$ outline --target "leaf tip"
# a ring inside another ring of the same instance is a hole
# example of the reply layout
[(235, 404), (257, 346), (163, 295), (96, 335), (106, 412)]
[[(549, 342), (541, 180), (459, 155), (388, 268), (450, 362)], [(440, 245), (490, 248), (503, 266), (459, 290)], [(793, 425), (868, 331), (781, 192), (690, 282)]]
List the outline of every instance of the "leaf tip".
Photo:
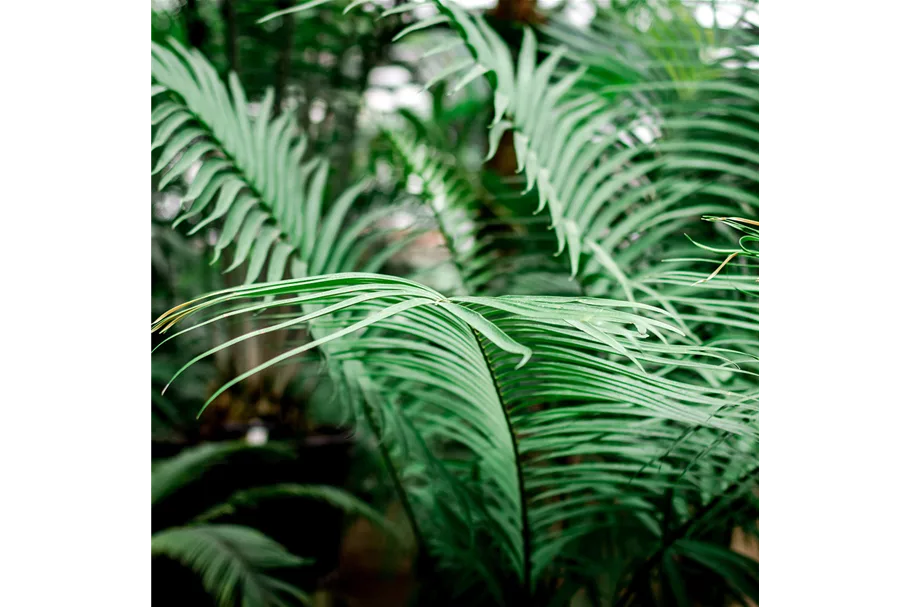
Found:
[(522, 358), (515, 368), (517, 370), (521, 368), (529, 361), (531, 357), (531, 353), (530, 350), (527, 354), (523, 354)]

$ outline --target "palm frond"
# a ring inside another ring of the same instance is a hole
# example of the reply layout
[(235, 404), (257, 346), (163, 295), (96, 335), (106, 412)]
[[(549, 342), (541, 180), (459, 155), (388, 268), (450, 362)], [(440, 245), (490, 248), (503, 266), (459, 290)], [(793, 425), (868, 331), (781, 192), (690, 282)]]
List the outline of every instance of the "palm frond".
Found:
[(229, 77), (231, 96), (211, 65), (195, 50), (188, 51), (173, 41), (174, 52), (153, 43), (153, 80), (164, 89), (152, 113), (152, 122), (156, 127), (153, 148), (163, 147), (154, 172), (164, 171), (159, 188), (164, 188), (201, 160), (183, 200), (191, 206), (175, 222), (175, 226), (197, 215), (204, 217), (191, 229), (192, 234), (216, 221), (223, 220), (215, 249), (214, 263), (229, 245), (235, 244), (235, 256), (227, 271), (247, 263), (246, 283), (254, 282), (265, 271), (266, 281), (280, 280), (288, 270), (293, 277), (357, 268), (362, 260), (348, 255), (364, 227), (379, 215), (375, 210), (366, 221), (343, 224), (357, 198), (369, 187), (370, 181), (366, 179), (345, 190), (332, 204), (325, 203), (328, 162), (317, 156), (302, 164), (307, 145), (306, 137), (299, 132), (290, 111), (270, 120), (271, 90), (259, 104), (259, 114), (253, 121), (248, 117), (249, 104), (235, 74)]
[(153, 467), (152, 480), (152, 505), (158, 503), (200, 477), (203, 472), (224, 463), (235, 454), (246, 452), (260, 452), (274, 454), (283, 458), (293, 458), (293, 451), (287, 446), (280, 443), (273, 443), (261, 446), (255, 446), (240, 442), (224, 442), (204, 444), (183, 450), (179, 455), (159, 463)]
[[(560, 549), (607, 526), (604, 515), (617, 510), (655, 521), (654, 501), (670, 488), (699, 500), (715, 494), (755, 460), (755, 451), (738, 446), (754, 444), (758, 434), (755, 398), (749, 372), (739, 370), (721, 349), (685, 347), (664, 343), (659, 336), (679, 331), (675, 326), (635, 313), (643, 308), (660, 315), (660, 309), (625, 301), (542, 297), (447, 297), (414, 282), (381, 275), (343, 274), (230, 289), (202, 298), (176, 313), (181, 320), (203, 310), (261, 296), (287, 297), (283, 302), (304, 300), (317, 311), (297, 317), (297, 323), (326, 316), (322, 338), (296, 347), (238, 377), (222, 389), (276, 363), (332, 341), (332, 358), (359, 362), (380, 398), (385, 419), (407, 418), (431, 452), (463, 486), (473, 477), (468, 508), (473, 521), (485, 521), (475, 540), (479, 544), (501, 546), (502, 554), (495, 566), (511, 574), (530, 596), (538, 581), (581, 556)], [(747, 378), (720, 389), (705, 388), (694, 372), (702, 368), (717, 370), (720, 359), (734, 376)], [(444, 553), (453, 547), (433, 544), (433, 527), (425, 534), (431, 550)], [(265, 304), (253, 304), (241, 309), (253, 313)], [(417, 512), (418, 525), (434, 522)], [(678, 380), (665, 378), (669, 370), (677, 370)], [(169, 324), (176, 317), (165, 316), (159, 325)], [(568, 420), (586, 419), (586, 424), (568, 424)]]
[[(233, 239), (237, 250), (232, 268), (250, 257), (246, 283), (256, 279), (270, 247), (275, 243), (266, 278), (272, 280), (282, 277), (286, 260), (290, 259), (291, 276), (356, 269), (379, 271), (384, 261), (409, 242), (406, 238), (389, 245), (375, 228), (377, 219), (389, 213), (389, 207), (378, 207), (353, 218), (349, 212), (356, 197), (365, 187), (366, 181), (345, 191), (324, 214), (322, 207), (328, 165), (317, 157), (300, 166), (307, 142), (295, 129), (289, 114), (270, 121), (267, 114), (272, 94), (267, 93), (255, 122), (247, 117), (247, 100), (235, 74), (230, 75), (231, 98), (209, 63), (195, 51), (187, 51), (171, 42), (180, 57), (162, 47), (153, 45), (153, 94), (167, 96), (153, 111), (153, 124), (159, 124), (155, 137), (157, 144), (165, 144), (156, 171), (171, 165), (162, 182), (166, 185), (199, 158), (204, 160), (185, 197), (193, 202), (185, 217), (203, 212), (220, 189), (219, 200), (204, 222), (227, 216), (216, 246), (216, 257)], [(311, 349), (327, 343), (320, 322), (308, 322)], [(330, 356), (327, 371), (335, 377), (358, 372), (356, 364), (339, 367)], [(341, 393), (340, 405), (350, 411), (354, 405)], [(279, 307), (267, 299), (261, 311)], [(277, 328), (304, 326), (295, 320)], [(258, 332), (265, 335), (277, 329), (273, 326)], [(363, 233), (373, 227), (374, 233), (365, 238)]]
[(458, 288), (460, 294), (477, 293), (490, 280), (493, 270), (490, 257), (484, 255), (480, 245), (477, 241), (478, 229), (479, 196), (475, 186), (460, 174), (454, 162), (445, 158), (439, 150), (421, 141), (413, 134), (404, 129), (384, 131), (384, 135), (400, 159), (406, 177), (416, 177), (421, 187), (423, 197), (432, 211), (449, 250), (460, 281)]
[[(581, 274), (586, 293), (637, 298), (662, 305), (641, 282), (660, 260), (678, 256), (685, 228), (706, 214), (755, 214), (758, 201), (758, 81), (749, 69), (724, 67), (721, 62), (705, 63), (703, 52), (720, 48), (744, 48), (752, 42), (749, 34), (737, 30), (726, 39), (710, 43), (696, 37), (685, 53), (672, 48), (677, 65), (667, 60), (667, 45), (654, 33), (612, 23), (612, 29), (594, 32), (575, 43), (557, 27), (544, 27), (545, 35), (562, 43), (539, 66), (536, 36), (526, 28), (517, 62), (507, 46), (485, 21), (449, 3), (438, 1), (436, 16), (413, 24), (407, 31), (444, 21), (459, 32), (473, 57), (440, 74), (437, 81), (465, 75), (452, 89), (485, 74), (494, 85), (495, 116), (490, 128), (489, 154), (494, 154), (505, 131), (513, 130), (519, 170), (525, 174), (526, 189), (538, 191), (538, 211), (548, 208), (559, 252), (567, 251), (571, 274)], [(684, 10), (675, 10), (670, 21), (655, 14), (655, 24), (701, 32)], [(580, 68), (567, 71), (566, 63)]]
[(285, 483), (241, 490), (232, 495), (224, 502), (208, 510), (196, 518), (196, 522), (209, 522), (234, 512), (239, 508), (254, 506), (264, 500), (289, 497), (313, 499), (332, 505), (349, 514), (362, 516), (402, 545), (405, 541), (401, 531), (379, 512), (371, 506), (350, 493), (336, 487), (325, 485), (305, 485)]
[[(576, 40), (557, 21), (524, 32), (517, 56), (485, 20), (442, 0), (394, 7), (383, 15), (417, 14), (398, 38), (426, 28), (452, 28), (461, 39), (462, 56), (431, 77), (428, 86), (451, 81), (456, 92), (484, 76), (494, 93), (488, 152), (495, 153), (506, 131), (513, 131), (523, 205), (532, 196), (536, 204), (503, 218), (516, 234), (539, 236), (566, 262), (567, 272), (540, 262), (540, 246), (504, 248), (482, 237), (477, 210), (483, 192), (460, 171), (455, 158), (416, 131), (396, 128), (385, 134), (404, 173), (419, 179), (462, 281), (454, 295), (409, 280), (371, 273), (339, 273), (356, 267), (367, 240), (358, 238), (379, 215), (367, 213), (351, 223), (346, 202), (322, 214), (317, 159), (304, 166), (308, 194), (290, 206), (269, 197), (262, 207), (285, 209), (269, 217), (283, 237), (302, 225), (289, 256), (304, 262), (292, 278), (217, 291), (170, 310), (152, 326), (163, 331), (193, 316), (200, 326), (284, 307), (291, 311), (195, 357), (175, 373), (225, 349), (288, 327), (308, 326), (311, 338), (240, 374), (209, 399), (256, 373), (319, 349), (338, 395), (376, 439), (419, 546), (450, 579), (447, 589), (461, 603), (522, 604), (558, 598), (583, 587), (594, 601), (641, 602), (652, 596), (655, 574), (664, 579), (660, 599), (692, 595), (688, 572), (700, 568), (727, 578), (735, 595), (754, 596), (752, 565), (713, 547), (715, 533), (741, 521), (745, 492), (758, 472), (758, 252), (749, 223), (758, 217), (758, 76), (743, 60), (755, 37), (750, 31), (700, 28), (682, 5), (672, 0), (656, 8), (642, 4), (648, 27), (601, 14)], [(237, 192), (269, 193), (244, 166), (216, 129), (220, 115), (198, 127), (200, 111), (231, 113), (231, 100), (196, 57), (185, 55), (180, 63), (186, 75), (152, 94), (166, 93), (170, 104), (192, 107), (178, 88), (191, 80), (213, 100), (206, 108), (157, 110), (159, 140), (166, 143), (162, 166), (225, 161), (202, 176), (211, 181), (222, 171), (243, 182)], [(297, 136), (260, 114), (249, 131), (266, 133), (253, 149), (274, 154), (275, 177), (297, 170), (304, 152), (293, 162), (283, 162)], [(511, 295), (490, 296), (496, 271), (522, 276), (522, 262), (540, 270), (535, 279), (549, 294), (557, 276), (579, 290), (575, 296), (516, 295), (514, 276), (498, 283)], [(185, 120), (162, 135), (164, 124), (179, 110), (193, 115)], [(733, 50), (736, 62), (706, 56), (717, 49)], [(513, 194), (501, 184), (490, 189), (500, 203)], [(721, 252), (732, 256), (706, 281)], [(544, 210), (553, 238), (535, 222)], [(285, 13), (325, 5), (317, 0)], [(196, 187), (199, 198), (211, 185), (206, 181)], [(726, 219), (701, 223), (703, 215)]]
[(420, 185), (420, 198), (431, 210), (445, 242), (458, 279), (457, 294), (472, 294), (523, 293), (546, 293), (550, 294), (579, 293), (578, 288), (569, 280), (564, 265), (557, 261), (546, 248), (552, 241), (552, 235), (544, 233), (544, 218), (530, 217), (533, 206), (528, 199), (493, 175), (486, 181), (472, 178), (470, 172), (455, 155), (440, 147), (443, 143), (440, 138), (409, 125), (400, 125), (383, 131), (383, 137), (394, 152), (394, 158), (406, 183)]
[(165, 530), (152, 536), (152, 555), (171, 558), (178, 561), (198, 574), (204, 587), (216, 600), (219, 607), (233, 607), (239, 604), (245, 607), (287, 607), (311, 603), (308, 597), (294, 586), (274, 576), (275, 570), (304, 566), (308, 561), (289, 553), (280, 545), (258, 531), (247, 527), (228, 525), (200, 525)]

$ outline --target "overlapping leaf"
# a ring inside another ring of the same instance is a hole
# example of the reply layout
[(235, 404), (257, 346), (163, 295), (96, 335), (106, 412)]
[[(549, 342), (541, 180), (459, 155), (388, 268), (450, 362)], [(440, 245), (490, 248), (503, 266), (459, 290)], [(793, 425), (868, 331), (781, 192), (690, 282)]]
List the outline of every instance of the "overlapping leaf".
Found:
[[(247, 305), (233, 312), (254, 313), (269, 305), (305, 303), (315, 311), (285, 322), (304, 322), (325, 316), (324, 337), (294, 348), (241, 375), (231, 383), (325, 343), (335, 342), (334, 359), (358, 361), (385, 404), (417, 430), (421, 439), (457, 480), (474, 486), (466, 508), (481, 525), (475, 546), (499, 546), (500, 554), (492, 569), (510, 572), (529, 592), (544, 573), (561, 560), (560, 546), (597, 531), (607, 510), (637, 511), (647, 519), (654, 516), (651, 500), (669, 488), (709, 496), (727, 481), (714, 472), (720, 467), (733, 473), (752, 462), (752, 452), (739, 450), (737, 440), (755, 441), (757, 430), (752, 391), (706, 388), (695, 373), (700, 366), (715, 369), (727, 354), (723, 351), (667, 345), (654, 338), (676, 330), (675, 326), (634, 313), (647, 306), (627, 302), (578, 298), (445, 296), (414, 282), (381, 275), (345, 274), (243, 287), (212, 294), (160, 319), (159, 327), (201, 312), (211, 313), (256, 296), (278, 297), (273, 303)], [(667, 380), (660, 373), (678, 367), (695, 381)], [(559, 537), (546, 540), (556, 524), (561, 526)]]
[[(689, 27), (687, 18), (663, 20), (644, 35), (618, 23), (599, 23), (577, 40), (561, 38), (558, 28), (544, 28), (545, 39), (563, 43), (539, 64), (536, 35), (527, 30), (517, 58), (485, 21), (447, 3), (433, 2), (441, 10), (408, 26), (400, 35), (446, 23), (458, 30), (473, 58), (454, 63), (429, 83), (452, 80), (454, 90), (486, 74), (494, 89), (495, 118), (491, 127), (491, 154), (506, 130), (513, 130), (520, 171), (553, 225), (557, 251), (564, 251), (583, 292), (616, 298), (476, 297), (487, 263), (474, 240), (473, 197), (437, 154), (403, 133), (392, 134), (408, 172), (420, 176), (463, 279), (463, 295), (448, 298), (417, 283), (380, 275), (340, 274), (258, 285), (212, 294), (166, 314), (155, 328), (165, 328), (197, 312), (212, 323), (227, 306), (227, 315), (256, 313), (278, 305), (294, 305), (302, 311), (208, 352), (288, 326), (317, 323), (316, 337), (241, 375), (237, 380), (318, 347), (334, 361), (329, 370), (381, 440), (402, 500), (421, 542), (441, 566), (457, 576), (466, 601), (484, 595), (504, 604), (548, 594), (555, 577), (584, 580), (599, 576), (607, 546), (625, 546), (615, 556), (623, 563), (633, 555), (670, 554), (660, 527), (690, 517), (690, 507), (710, 501), (755, 468), (758, 450), (758, 268), (749, 263), (728, 264), (725, 274), (704, 281), (718, 259), (693, 257), (695, 248), (684, 234), (719, 250), (739, 239), (728, 226), (699, 228), (703, 214), (751, 217), (758, 203), (758, 90), (753, 72), (704, 61), (705, 33), (699, 30), (692, 47), (669, 45), (667, 31)], [(673, 542), (673, 551), (701, 553), (703, 566), (725, 569), (725, 558), (702, 554), (698, 545)], [(264, 296), (281, 299), (250, 305), (249, 299)], [(741, 50), (750, 40), (723, 41)], [(660, 511), (667, 495), (672, 507)]]
[[(758, 212), (758, 80), (753, 70), (704, 59), (705, 52), (735, 48), (740, 53), (755, 41), (747, 31), (733, 30), (726, 39), (713, 41), (681, 10), (669, 20), (654, 15), (656, 24), (688, 30), (689, 46), (652, 29), (646, 32), (612, 21), (576, 37), (576, 30), (555, 25), (542, 28), (546, 38), (562, 43), (539, 65), (537, 37), (527, 29), (517, 58), (485, 21), (448, 2), (436, 1), (438, 15), (420, 20), (401, 34), (444, 23), (452, 25), (461, 35), (472, 57), (435, 76), (430, 83), (451, 79), (453, 90), (485, 74), (494, 86), (495, 116), (490, 128), (489, 154), (494, 154), (505, 131), (513, 131), (519, 169), (525, 176), (526, 188), (537, 192), (540, 210), (548, 209), (559, 251), (566, 251), (572, 275), (579, 274), (586, 293), (646, 301), (673, 311), (655, 291), (654, 271), (665, 258), (686, 259), (684, 232), (704, 230), (698, 219), (704, 214), (749, 215)], [(660, 266), (662, 271), (682, 269), (695, 275), (703, 262)], [(714, 243), (729, 238), (724, 232), (700, 231)], [(684, 325), (694, 340), (700, 327)]]

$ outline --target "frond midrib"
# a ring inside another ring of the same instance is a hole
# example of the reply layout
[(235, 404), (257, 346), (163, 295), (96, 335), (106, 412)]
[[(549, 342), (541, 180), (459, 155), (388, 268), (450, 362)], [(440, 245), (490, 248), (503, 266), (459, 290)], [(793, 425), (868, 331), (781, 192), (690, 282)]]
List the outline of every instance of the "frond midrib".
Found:
[(481, 336), (475, 329), (470, 328), (483, 358), (492, 383), (495, 389), (499, 405), (508, 427), (515, 465), (518, 484), (519, 500), (522, 527), (521, 531), (522, 535), (523, 564), (522, 581), (525, 598), (530, 599), (531, 595), (532, 536), (527, 503), (524, 474), (521, 464), (518, 440), (509, 412), (506, 402), (502, 394), (500, 385)]

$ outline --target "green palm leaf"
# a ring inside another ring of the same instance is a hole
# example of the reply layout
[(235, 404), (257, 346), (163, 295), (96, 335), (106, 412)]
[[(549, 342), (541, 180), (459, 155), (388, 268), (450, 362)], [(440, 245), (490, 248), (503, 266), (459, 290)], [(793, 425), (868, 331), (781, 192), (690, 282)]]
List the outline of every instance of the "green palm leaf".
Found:
[(204, 587), (216, 600), (219, 606), (230, 607), (239, 604), (245, 607), (283, 607), (310, 603), (308, 597), (295, 587), (273, 575), (276, 570), (304, 566), (307, 561), (288, 552), (280, 545), (254, 529), (230, 525), (201, 525), (166, 530), (152, 536), (152, 555), (167, 557), (178, 561), (198, 574)]
[(235, 454), (248, 452), (273, 454), (282, 458), (293, 458), (293, 452), (289, 447), (278, 443), (261, 446), (254, 446), (241, 442), (223, 442), (200, 445), (183, 450), (179, 455), (154, 465), (152, 476), (152, 505), (158, 503), (199, 477), (203, 472), (224, 463)]
[[(759, 212), (759, 72), (704, 63), (699, 54), (711, 46), (686, 12), (677, 9), (670, 21), (652, 15), (667, 31), (651, 30), (646, 34), (627, 26), (593, 31), (579, 44), (557, 27), (544, 26), (545, 34), (563, 43), (537, 66), (538, 38), (526, 28), (517, 58), (485, 21), (448, 2), (437, 0), (408, 6), (437, 7), (436, 17), (428, 13), (399, 35), (445, 22), (460, 34), (472, 59), (455, 64), (432, 79), (430, 84), (465, 73), (453, 91), (471, 79), (486, 74), (494, 89), (495, 118), (490, 126), (489, 156), (495, 152), (505, 131), (513, 130), (518, 164), (528, 191), (537, 192), (539, 212), (548, 208), (558, 253), (566, 252), (571, 276), (578, 276), (583, 293), (647, 302), (671, 312), (690, 341), (699, 341), (704, 323), (715, 323), (719, 311), (698, 300), (715, 299), (719, 291), (677, 289), (672, 274), (662, 276), (661, 261), (673, 259), (663, 270), (703, 279), (706, 261), (682, 254), (690, 244), (682, 234), (703, 215), (750, 215)], [(685, 53), (667, 42), (668, 33), (688, 28), (698, 34)], [(747, 30), (733, 30), (728, 39), (717, 43), (744, 47), (754, 42)], [(663, 58), (670, 51), (684, 67), (674, 68)], [(605, 65), (597, 62), (604, 57), (623, 60)], [(733, 321), (721, 319), (722, 327)]]
[(214, 507), (197, 517), (197, 522), (208, 522), (233, 513), (240, 507), (251, 507), (266, 499), (293, 497), (313, 499), (335, 506), (347, 513), (362, 516), (400, 543), (404, 541), (400, 530), (390, 523), (384, 516), (369, 505), (346, 491), (327, 485), (304, 485), (286, 483), (240, 490), (228, 498), (225, 502)]
[(497, 271), (493, 262), (498, 260), (484, 243), (478, 241), (480, 200), (481, 196), (476, 185), (469, 182), (452, 159), (447, 158), (436, 148), (422, 141), (409, 129), (391, 130), (384, 131), (384, 138), (389, 142), (401, 164), (406, 177), (416, 177), (421, 186), (423, 198), (433, 213), (439, 228), (445, 239), (460, 282), (456, 290), (462, 295), (481, 291)]
[[(213, 264), (230, 244), (235, 244), (234, 258), (226, 272), (247, 262), (246, 283), (253, 282), (263, 274), (269, 282), (283, 278), (288, 270), (293, 277), (359, 268), (360, 257), (349, 254), (367, 222), (344, 223), (356, 199), (371, 185), (366, 179), (348, 188), (331, 204), (325, 202), (329, 164), (317, 156), (302, 164), (307, 147), (306, 137), (299, 131), (290, 111), (270, 120), (271, 90), (259, 104), (259, 116), (251, 120), (248, 115), (250, 105), (236, 75), (232, 73), (226, 88), (209, 62), (194, 50), (188, 51), (172, 40), (174, 52), (154, 43), (152, 50), (152, 76), (160, 88), (153, 90), (159, 100), (152, 112), (152, 124), (156, 127), (152, 150), (163, 148), (153, 172), (163, 171), (159, 188), (166, 187), (199, 160), (201, 165), (189, 185), (183, 200), (191, 205), (175, 222), (175, 226), (197, 215), (203, 218), (191, 229), (191, 234), (219, 220), (221, 227)], [(370, 217), (376, 220), (377, 210)]]
[[(447, 297), (411, 281), (381, 275), (343, 274), (230, 289), (202, 298), (176, 314), (183, 317), (260, 296), (286, 297), (276, 302), (305, 301), (316, 311), (295, 320), (326, 317), (322, 338), (296, 347), (239, 376), (226, 387), (276, 363), (327, 343), (337, 361), (358, 361), (378, 398), (374, 403), (387, 421), (405, 417), (432, 453), (431, 459), (418, 464), (417, 479), (439, 459), (463, 488), (474, 474), (468, 508), (474, 521), (486, 521), (474, 545), (499, 544), (502, 554), (490, 567), (508, 572), (529, 593), (564, 559), (560, 547), (597, 532), (607, 524), (604, 514), (616, 510), (656, 520), (654, 501), (670, 487), (698, 499), (715, 494), (755, 460), (755, 452), (739, 450), (737, 441), (755, 442), (758, 432), (750, 373), (734, 368), (731, 373), (744, 379), (720, 389), (705, 388), (694, 372), (700, 368), (713, 369), (731, 353), (718, 349), (675, 346), (656, 338), (678, 330), (673, 325), (638, 314), (638, 309), (660, 314), (659, 309), (623, 301), (543, 297)], [(449, 545), (434, 545), (434, 518), (415, 513), (433, 552), (447, 552)], [(265, 304), (253, 304), (237, 309), (253, 313)], [(678, 369), (678, 380), (662, 377), (670, 369)], [(405, 485), (410, 482), (407, 467), (401, 463)], [(563, 525), (559, 537), (551, 537), (555, 525)], [(586, 424), (566, 422), (586, 418)]]
[[(466, 54), (430, 78), (428, 86), (451, 80), (455, 91), (484, 75), (494, 91), (490, 154), (508, 129), (513, 131), (521, 181), (538, 208), (506, 219), (518, 226), (542, 212), (553, 230), (552, 250), (564, 256), (579, 297), (489, 296), (492, 274), (519, 266), (522, 255), (477, 238), (479, 192), (441, 151), (408, 130), (392, 129), (386, 134), (406, 175), (418, 176), (462, 281), (454, 296), (408, 280), (370, 273), (338, 273), (357, 267), (358, 237), (377, 216), (367, 213), (351, 224), (345, 200), (323, 213), (319, 193), (325, 178), (316, 159), (303, 166), (304, 202), (295, 209), (269, 195), (288, 188), (257, 186), (255, 169), (235, 170), (242, 162), (205, 121), (156, 107), (163, 162), (176, 172), (205, 159), (189, 193), (202, 198), (219, 174), (230, 174), (259, 189), (219, 182), (218, 206), (234, 208), (242, 192), (261, 192), (270, 213), (251, 227), (236, 221), (241, 257), (265, 265), (273, 232), (301, 235), (288, 241), (288, 257), (304, 262), (295, 278), (214, 292), (168, 312), (152, 326), (163, 331), (193, 315), (201, 326), (286, 305), (298, 311), (208, 350), (177, 372), (227, 347), (293, 326), (308, 325), (312, 338), (237, 376), (213, 396), (264, 369), (319, 348), (341, 399), (380, 442), (380, 449), (417, 538), (460, 601), (523, 604), (582, 586), (592, 596), (640, 600), (640, 582), (659, 566), (678, 602), (690, 591), (676, 560), (680, 556), (725, 576), (740, 594), (752, 595), (750, 567), (701, 546), (701, 533), (731, 524), (735, 516), (697, 516), (758, 469), (758, 253), (737, 222), (699, 222), (702, 215), (753, 218), (758, 208), (758, 79), (753, 70), (704, 58), (704, 51), (722, 47), (740, 52), (753, 42), (749, 34), (703, 30), (675, 3), (669, 16), (645, 7), (656, 21), (644, 31), (600, 15), (590, 29), (574, 40), (555, 22), (524, 34), (517, 58), (487, 23), (444, 1), (396, 6), (386, 16), (435, 5), (398, 35), (444, 25), (457, 31)], [(261, 114), (251, 128), (238, 120), (238, 140), (258, 141), (275, 132), (276, 142), (295, 139)], [(211, 77), (207, 90), (213, 109), (231, 108), (227, 95)], [(190, 76), (156, 92), (176, 105)], [(720, 252), (742, 252), (708, 281)], [(281, 159), (291, 147), (253, 144)], [(298, 167), (298, 160), (276, 165), (275, 177)], [(541, 263), (543, 286), (559, 274)], [(621, 574), (640, 565), (631, 581)], [(286, 12), (322, 5), (318, 0)]]

